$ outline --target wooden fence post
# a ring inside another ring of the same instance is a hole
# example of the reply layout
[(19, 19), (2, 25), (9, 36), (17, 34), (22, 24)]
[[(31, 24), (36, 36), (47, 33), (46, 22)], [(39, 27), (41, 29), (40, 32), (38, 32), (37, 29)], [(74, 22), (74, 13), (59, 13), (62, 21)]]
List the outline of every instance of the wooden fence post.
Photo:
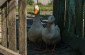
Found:
[(9, 14), (8, 23), (8, 31), (9, 43), (9, 49), (16, 51), (16, 6), (15, 5), (16, 1), (14, 0), (10, 0), (8, 3), (8, 14), (9, 12), (8, 16)]
[(60, 29), (63, 30), (64, 26), (64, 15), (65, 5), (65, 1), (63, 0), (53, 0), (53, 15), (54, 15), (56, 19), (54, 20), (56, 20), (55, 23), (59, 25)]
[(69, 32), (73, 32), (74, 33), (75, 26), (76, 22), (75, 15), (75, 0), (66, 0), (66, 20), (65, 27)]
[(7, 10), (7, 5), (6, 7), (7, 3), (6, 3), (1, 7), (2, 17), (2, 26), (1, 24), (2, 28), (2, 45), (5, 47), (7, 47), (7, 12), (6, 14)]
[(83, 0), (76, 0), (76, 32), (77, 36), (81, 37), (82, 38), (83, 34), (82, 36), (83, 30), (82, 32), (83, 26)]
[(18, 3), (19, 1), (18, 5), (19, 3), (19, 11), (18, 9), (19, 13), (19, 50), (21, 55), (27, 55), (27, 27), (26, 14), (26, 0), (19, 0)]

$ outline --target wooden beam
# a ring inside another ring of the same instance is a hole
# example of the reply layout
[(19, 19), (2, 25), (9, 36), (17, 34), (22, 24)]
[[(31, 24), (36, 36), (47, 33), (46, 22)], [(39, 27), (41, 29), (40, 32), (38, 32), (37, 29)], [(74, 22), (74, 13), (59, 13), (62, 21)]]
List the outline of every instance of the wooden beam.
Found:
[(2, 53), (4, 55), (21, 55), (17, 53), (4, 47), (0, 45), (0, 53)]
[(64, 15), (65, 5), (65, 1), (63, 0), (53, 0), (53, 15), (54, 15), (56, 19), (55, 18), (55, 23), (58, 24), (61, 30), (62, 31), (64, 27)]
[(82, 38), (83, 38), (82, 35), (83, 37), (82, 32), (83, 34), (82, 28), (83, 30), (83, 0), (76, 0), (76, 32), (77, 36), (81, 37)]
[(17, 50), (16, 45), (16, 5), (15, 7), (16, 3), (15, 5), (16, 1), (17, 0), (10, 0), (12, 1), (8, 2), (8, 12), (9, 10), (8, 15), (9, 15), (8, 22), (8, 31), (9, 43), (9, 49), (16, 51)]
[(0, 0), (0, 7), (4, 5), (3, 4), (8, 0)]
[(1, 10), (2, 10), (2, 45), (5, 47), (7, 47), (7, 15), (6, 17), (7, 13), (7, 5), (6, 7), (7, 4), (4, 5), (6, 6), (3, 6)]
[(19, 11), (18, 9), (19, 13), (19, 50), (21, 55), (27, 55), (27, 27), (26, 14), (26, 0), (19, 0), (19, 4), (18, 2), (19, 6)]

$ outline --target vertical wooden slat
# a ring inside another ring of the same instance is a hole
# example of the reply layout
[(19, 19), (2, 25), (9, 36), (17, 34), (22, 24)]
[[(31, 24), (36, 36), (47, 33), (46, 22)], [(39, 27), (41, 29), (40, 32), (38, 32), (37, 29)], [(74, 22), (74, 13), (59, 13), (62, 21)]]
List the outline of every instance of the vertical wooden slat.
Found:
[(85, 35), (84, 31), (85, 31), (84, 27), (85, 25), (84, 23), (85, 19), (85, 0), (83, 0), (83, 38), (85, 38), (84, 35)]
[(53, 0), (53, 15), (54, 15), (56, 19), (54, 20), (56, 20), (55, 23), (58, 24), (62, 32), (64, 25), (64, 15), (65, 5), (65, 1), (63, 0)]
[(69, 31), (74, 33), (75, 25), (76, 24), (75, 21), (76, 23), (75, 16), (75, 0), (66, 0), (66, 23), (65, 28)]
[(66, 9), (67, 11), (66, 6), (66, 0), (65, 1), (65, 5), (64, 16), (64, 28), (66, 24), (65, 25), (66, 21)]
[(2, 11), (2, 45), (5, 47), (7, 47), (7, 15), (6, 17), (7, 13), (6, 14), (7, 9), (6, 4), (7, 6), (6, 2), (4, 6), (3, 4)]
[(83, 26), (83, 0), (76, 0), (76, 32), (77, 36), (81, 37), (82, 39), (82, 34), (83, 30), (82, 32)]
[(85, 37), (85, 0), (84, 1), (84, 8), (83, 6), (84, 12), (84, 39)]
[(16, 13), (15, 0), (10, 0), (8, 4), (10, 4), (8, 6), (9, 10), (8, 8), (9, 12), (8, 10), (9, 13), (8, 24), (8, 31), (9, 43), (9, 49), (16, 51)]
[(27, 27), (26, 14), (26, 0), (19, 0), (19, 4), (18, 2), (19, 6), (19, 50), (21, 55), (27, 55)]

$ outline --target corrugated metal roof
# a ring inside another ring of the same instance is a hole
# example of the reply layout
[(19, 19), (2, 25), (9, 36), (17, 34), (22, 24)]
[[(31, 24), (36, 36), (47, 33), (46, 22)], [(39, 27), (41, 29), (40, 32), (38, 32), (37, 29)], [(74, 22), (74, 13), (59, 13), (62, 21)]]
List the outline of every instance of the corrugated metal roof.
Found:
[(0, 8), (4, 3), (8, 0), (0, 0)]

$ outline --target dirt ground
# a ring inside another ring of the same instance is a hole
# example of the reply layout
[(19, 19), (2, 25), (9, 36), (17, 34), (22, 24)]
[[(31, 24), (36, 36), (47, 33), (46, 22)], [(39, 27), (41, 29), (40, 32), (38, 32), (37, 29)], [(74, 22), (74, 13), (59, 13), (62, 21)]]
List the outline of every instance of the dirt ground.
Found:
[[(31, 45), (32, 43), (29, 43), (29, 48), (28, 48), (28, 55), (82, 55), (78, 51), (76, 51), (71, 48), (65, 45), (65, 44), (60, 44), (58, 47), (55, 48), (55, 51), (51, 51), (51, 49), (49, 49), (48, 51), (45, 51), (45, 48), (44, 47), (42, 49), (44, 49), (44, 50), (41, 51), (40, 50), (34, 50), (35, 47), (33, 47), (34, 45), (33, 46)], [(50, 46), (49, 48), (51, 48)], [(45, 46), (45, 45), (44, 46)], [(38, 48), (38, 47), (37, 47)]]

